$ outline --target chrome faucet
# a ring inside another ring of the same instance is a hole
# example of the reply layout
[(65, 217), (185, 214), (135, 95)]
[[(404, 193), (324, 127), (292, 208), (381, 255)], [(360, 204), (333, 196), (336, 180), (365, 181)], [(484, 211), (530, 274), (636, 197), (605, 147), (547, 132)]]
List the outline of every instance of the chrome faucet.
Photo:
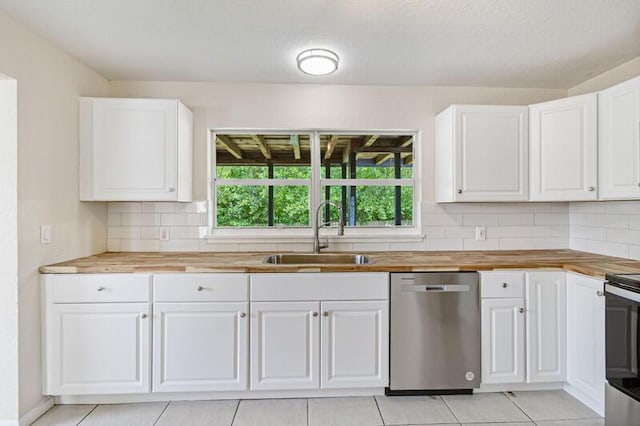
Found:
[(343, 210), (341, 204), (329, 200), (325, 200), (318, 206), (315, 213), (314, 228), (314, 240), (313, 253), (319, 253), (322, 248), (328, 247), (328, 243), (322, 245), (319, 240), (319, 230), (321, 227), (330, 226), (331, 222), (329, 221), (324, 223), (320, 225), (318, 222), (320, 217), (320, 211), (323, 206), (328, 205), (332, 206), (338, 209), (339, 215), (338, 236), (344, 236)]

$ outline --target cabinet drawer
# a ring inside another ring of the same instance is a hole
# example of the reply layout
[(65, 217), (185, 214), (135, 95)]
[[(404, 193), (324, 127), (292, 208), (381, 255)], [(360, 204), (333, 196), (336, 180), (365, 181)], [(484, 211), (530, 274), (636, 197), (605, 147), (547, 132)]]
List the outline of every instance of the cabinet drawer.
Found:
[(52, 295), (52, 303), (97, 303), (120, 302), (150, 302), (150, 274), (75, 274), (73, 275), (49, 275), (46, 282)]
[(161, 274), (153, 276), (154, 296), (154, 301), (163, 302), (187, 302), (210, 301), (248, 301), (248, 275), (244, 274), (225, 273), (219, 274), (197, 273), (182, 273), (178, 274)]
[(524, 272), (481, 272), (481, 298), (520, 298), (524, 297)]
[(251, 301), (294, 301), (317, 300), (388, 300), (389, 284), (389, 273), (371, 273), (357, 272), (355, 273), (278, 273), (274, 274), (264, 273), (251, 275)]

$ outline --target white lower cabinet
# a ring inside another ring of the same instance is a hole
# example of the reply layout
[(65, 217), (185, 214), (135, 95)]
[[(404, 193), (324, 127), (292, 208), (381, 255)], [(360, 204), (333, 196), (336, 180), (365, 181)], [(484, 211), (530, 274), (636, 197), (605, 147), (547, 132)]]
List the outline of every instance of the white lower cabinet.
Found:
[(52, 395), (107, 394), (145, 393), (150, 391), (150, 334), (151, 330), (150, 277), (145, 274), (120, 274), (112, 278), (101, 274), (74, 274), (70, 275), (43, 275), (43, 300), (45, 308), (43, 315), (43, 363), (44, 367), (43, 394)]
[(512, 383), (525, 382), (525, 343), (524, 298), (512, 299), (483, 299), (481, 303), (482, 326), (481, 331), (482, 382), (491, 384), (498, 383)]
[(248, 370), (248, 302), (227, 303), (223, 302), (200, 302), (196, 303), (154, 303), (153, 340), (153, 392), (180, 391), (247, 390)]
[(293, 389), (313, 389), (319, 387), (319, 334), (320, 324), (319, 311), (320, 307), (318, 302), (253, 302), (251, 306), (251, 388), (258, 390)]
[(287, 273), (267, 274), (201, 273), (176, 273), (172, 274), (63, 274), (43, 275), (43, 301), (44, 395), (142, 394), (152, 392), (222, 392), (257, 390), (297, 390), (382, 388), (388, 385), (389, 319), (388, 295), (389, 279), (388, 273)]
[(604, 414), (605, 378), (605, 309), (604, 282), (600, 280), (574, 273), (567, 273), (567, 375), (568, 391), (600, 414)]
[(563, 382), (566, 376), (566, 289), (564, 272), (527, 272), (526, 277), (526, 340), (527, 350), (526, 369), (528, 382)]
[(375, 387), (386, 386), (388, 381), (388, 312), (387, 303), (382, 301), (336, 301), (321, 303), (322, 316), (321, 333), (321, 388), (334, 388)]
[(565, 381), (565, 331), (566, 321), (565, 272), (509, 271), (511, 272), (481, 272), (482, 310), (481, 314), (482, 332), (481, 338), (482, 384), (502, 384), (556, 382)]

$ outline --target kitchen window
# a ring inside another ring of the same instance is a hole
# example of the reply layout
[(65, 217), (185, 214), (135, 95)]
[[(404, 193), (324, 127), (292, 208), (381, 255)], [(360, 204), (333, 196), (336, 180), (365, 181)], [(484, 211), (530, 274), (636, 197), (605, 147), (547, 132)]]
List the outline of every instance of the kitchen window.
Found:
[[(311, 235), (315, 212), (322, 201), (329, 200), (342, 204), (346, 236), (377, 235), (385, 234), (404, 235), (418, 233), (417, 198), (418, 194), (416, 158), (417, 132), (407, 131), (361, 131), (314, 131), (216, 130), (211, 132), (210, 147), (210, 227), (212, 236), (255, 236), (290, 237)], [(330, 222), (336, 227), (339, 218), (337, 209), (325, 206), (320, 213), (319, 223)]]

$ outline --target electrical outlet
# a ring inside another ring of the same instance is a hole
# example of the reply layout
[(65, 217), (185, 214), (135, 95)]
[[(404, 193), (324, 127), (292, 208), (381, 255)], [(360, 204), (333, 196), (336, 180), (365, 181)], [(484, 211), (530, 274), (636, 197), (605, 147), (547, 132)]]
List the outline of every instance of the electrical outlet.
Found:
[(43, 244), (49, 244), (52, 242), (51, 227), (50, 225), (41, 225), (40, 228), (40, 243)]
[(160, 238), (158, 238), (162, 241), (166, 241), (170, 240), (170, 236), (169, 229), (168, 227), (161, 227), (159, 228)]
[(476, 241), (485, 241), (486, 239), (486, 227), (484, 226), (476, 226), (475, 231), (475, 237)]

